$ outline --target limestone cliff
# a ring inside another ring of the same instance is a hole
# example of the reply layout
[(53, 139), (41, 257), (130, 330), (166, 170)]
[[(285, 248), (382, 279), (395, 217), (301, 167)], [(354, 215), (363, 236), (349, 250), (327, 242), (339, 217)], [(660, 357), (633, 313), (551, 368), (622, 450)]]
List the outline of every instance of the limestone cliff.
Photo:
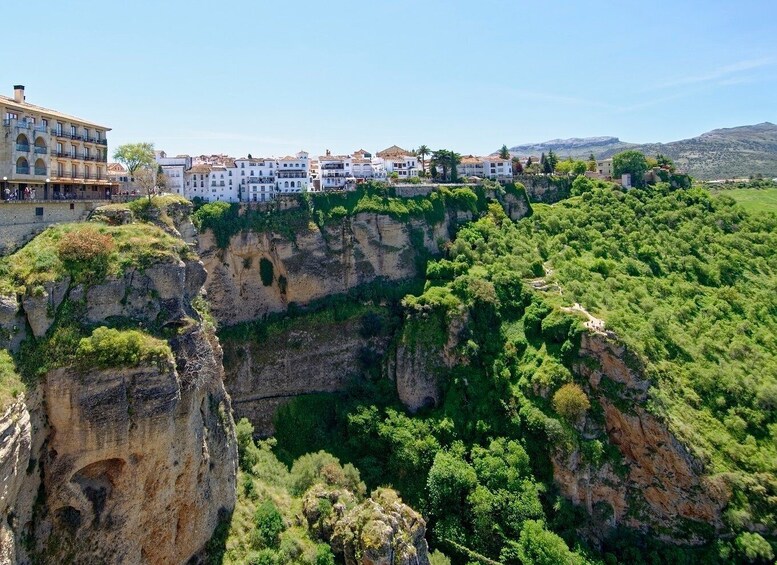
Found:
[[(350, 289), (377, 279), (396, 280), (408, 279), (417, 275), (417, 259), (422, 252), (439, 253), (441, 245), (450, 240), (453, 226), (470, 218), (469, 214), (448, 210), (444, 222), (430, 226), (422, 219), (403, 222), (385, 215), (360, 213), (322, 229), (311, 223), (307, 230), (296, 234), (294, 239), (272, 232), (244, 232), (233, 236), (227, 249), (219, 249), (211, 232), (201, 233), (199, 239), (199, 252), (208, 273), (205, 286), (214, 315), (221, 323), (228, 325), (259, 319), (267, 313), (284, 311), (291, 302), (304, 305), (316, 299), (346, 292)], [(271, 280), (262, 280), (262, 261), (272, 264)]]
[(702, 466), (670, 432), (664, 422), (646, 410), (650, 383), (645, 377), (638, 359), (622, 345), (601, 332), (583, 335), (580, 353), (582, 360), (575, 368), (577, 373), (587, 379), (589, 397), (598, 402), (603, 414), (603, 427), (589, 418), (581, 428), (585, 437), (602, 439), (616, 446), (623, 460), (619, 464), (611, 461), (598, 465), (586, 461), (579, 451), (556, 450), (552, 458), (555, 481), (563, 493), (575, 503), (583, 505), (594, 519), (592, 534), (604, 535), (609, 528), (623, 526), (653, 533), (662, 539), (692, 543), (701, 540), (697, 535), (700, 527), (718, 529), (722, 526), (721, 513), (728, 496), (723, 482), (704, 474)]
[(27, 563), (35, 559), (48, 563), (183, 563), (203, 549), (217, 525), (234, 508), (237, 455), (230, 401), (223, 385), (222, 350), (212, 330), (207, 328), (191, 305), (206, 278), (202, 264), (192, 257), (130, 268), (95, 285), (72, 284), (68, 276), (46, 285), (34, 295), (2, 298), (0, 312), (7, 345), (14, 349), (26, 334), (32, 339), (46, 339), (66, 309), (73, 323), (88, 327), (117, 323), (166, 333), (172, 354), (164, 361), (109, 369), (87, 368), (69, 364), (47, 371), (0, 419), (0, 473), (2, 477), (0, 563)]
[(39, 551), (50, 561), (62, 562), (72, 555), (85, 562), (136, 563), (183, 563), (205, 545), (221, 517), (232, 510), (235, 500), (235, 447), (229, 402), (221, 383), (218, 353), (202, 330), (196, 329), (172, 340), (176, 358), (161, 366), (141, 366), (133, 369), (93, 370), (85, 373), (72, 369), (56, 369), (46, 376), (44, 386), (48, 423), (47, 445), (42, 455), (44, 504), (35, 530)]
[(235, 419), (248, 418), (259, 435), (266, 436), (273, 434), (272, 419), (278, 407), (296, 396), (321, 392), (336, 392), (344, 390), (353, 376), (364, 367), (361, 358), (366, 352), (373, 358), (380, 358), (386, 350), (389, 341), (386, 336), (363, 337), (360, 332), (360, 319), (356, 317), (340, 321), (319, 322), (305, 318), (287, 328), (273, 333), (261, 341), (225, 341), (225, 384), (232, 399)]

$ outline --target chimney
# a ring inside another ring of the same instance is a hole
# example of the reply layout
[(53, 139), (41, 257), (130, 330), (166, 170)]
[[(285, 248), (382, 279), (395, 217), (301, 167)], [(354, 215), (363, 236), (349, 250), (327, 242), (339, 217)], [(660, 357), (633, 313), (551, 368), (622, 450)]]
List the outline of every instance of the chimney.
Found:
[(14, 98), (15, 102), (20, 103), (24, 102), (25, 98), (24, 93), (24, 85), (14, 85)]

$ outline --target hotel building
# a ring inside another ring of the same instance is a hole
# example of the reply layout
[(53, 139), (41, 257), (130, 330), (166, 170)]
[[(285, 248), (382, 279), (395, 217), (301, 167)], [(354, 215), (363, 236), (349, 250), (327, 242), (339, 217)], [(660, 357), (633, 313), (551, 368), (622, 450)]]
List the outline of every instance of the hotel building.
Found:
[(107, 141), (106, 134), (111, 128), (29, 103), (25, 100), (24, 85), (15, 85), (13, 97), (0, 96), (0, 110), (3, 135), (0, 139), (0, 178), (2, 182), (2, 198), (10, 197), (16, 199), (31, 198), (34, 193), (36, 199), (104, 198), (108, 189), (112, 186), (107, 174)]

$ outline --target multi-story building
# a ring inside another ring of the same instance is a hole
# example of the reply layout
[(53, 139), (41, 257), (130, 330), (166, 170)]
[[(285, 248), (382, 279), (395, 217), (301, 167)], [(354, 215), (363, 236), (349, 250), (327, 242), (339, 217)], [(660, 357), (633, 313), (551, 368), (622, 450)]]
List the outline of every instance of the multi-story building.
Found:
[(211, 202), (215, 201), (240, 202), (240, 185), (237, 175), (237, 168), (234, 160), (226, 159), (223, 164), (217, 165), (211, 165), (208, 177), (207, 186), (210, 191), (207, 198)]
[(492, 180), (505, 181), (511, 181), (513, 178), (512, 165), (512, 161), (510, 157), (506, 158), (491, 155), (482, 158), (484, 170), (483, 172), (484, 176)]
[(15, 198), (31, 197), (33, 191), (37, 198), (104, 198), (111, 185), (107, 172), (107, 141), (106, 134), (110, 128), (49, 109), (28, 103), (25, 98), (24, 86), (15, 84), (13, 98), (0, 96), (0, 112), (3, 118), (0, 140), (0, 177), (3, 181), (2, 196), (10, 195)]
[(307, 152), (301, 151), (293, 156), (283, 157), (277, 160), (276, 177), (276, 186), (277, 194), (282, 194), (299, 193), (308, 190), (310, 185), (310, 175), (309, 156)]
[(388, 177), (395, 171), (400, 179), (404, 179), (412, 177), (417, 177), (419, 174), (418, 159), (412, 153), (394, 145), (377, 153), (377, 157), (383, 159), (384, 167)]
[(347, 155), (340, 155), (338, 156), (332, 155), (328, 149), (325, 155), (319, 157), (320, 181), (321, 189), (325, 191), (330, 190), (344, 190), (355, 184), (355, 178), (352, 172), (352, 157)]
[(155, 153), (156, 162), (161, 168), (165, 178), (166, 185), (165, 190), (168, 192), (181, 195), (185, 195), (185, 172), (192, 167), (192, 158), (187, 155), (180, 155), (173, 157), (168, 157), (164, 151), (159, 151)]
[(457, 168), (457, 173), (459, 177), (472, 177), (485, 178), (502, 181), (509, 181), (513, 179), (512, 166), (512, 162), (510, 158), (504, 159), (497, 156), (477, 156), (470, 155), (461, 157), (461, 161)]
[(608, 159), (596, 160), (596, 171), (600, 177), (607, 179), (612, 178), (613, 172), (613, 161), (611, 157)]
[(364, 180), (385, 180), (387, 177), (383, 159), (377, 158), (373, 158), (371, 154), (361, 149), (354, 152), (351, 159), (352, 165), (352, 173), (354, 178)]
[(107, 176), (111, 184), (113, 194), (126, 195), (131, 193), (133, 189), (133, 183), (131, 182), (129, 174), (127, 170), (121, 163), (107, 163)]
[(189, 199), (200, 198), (207, 201), (210, 201), (210, 194), (209, 179), (211, 170), (211, 166), (206, 164), (195, 164), (185, 172), (184, 180), (185, 186), (184, 196)]
[(277, 168), (277, 164), (275, 158), (255, 158), (249, 157), (235, 160), (236, 167), (240, 182), (240, 201), (263, 202), (273, 200), (275, 193), (275, 173)]
[(457, 172), (458, 176), (467, 178), (472, 177), (484, 178), (485, 173), (484, 162), (480, 157), (476, 157), (472, 155), (465, 156), (462, 156), (461, 161), (457, 167)]

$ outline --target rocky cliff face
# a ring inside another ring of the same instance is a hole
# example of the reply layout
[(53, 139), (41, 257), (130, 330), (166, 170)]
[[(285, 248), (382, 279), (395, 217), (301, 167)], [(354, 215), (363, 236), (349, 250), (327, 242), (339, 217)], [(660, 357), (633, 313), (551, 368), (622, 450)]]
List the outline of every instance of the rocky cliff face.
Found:
[(212, 331), (204, 328), (190, 301), (199, 293), (205, 274), (201, 263), (191, 260), (155, 264), (143, 269), (128, 269), (124, 275), (88, 288), (64, 280), (53, 284), (33, 300), (8, 297), (3, 301), (3, 326), (25, 322), (35, 336), (43, 336), (55, 320), (54, 314), (65, 303), (76, 305), (84, 324), (98, 325), (115, 318), (176, 333), (169, 342), (173, 355), (164, 362), (130, 368), (81, 370), (70, 366), (52, 370), (0, 419), (0, 471), (2, 478), (0, 556), (4, 562), (27, 563), (33, 556), (45, 562), (144, 563), (182, 563), (200, 551), (210, 538), (217, 524), (234, 508), (237, 455), (230, 401), (224, 388), (220, 346)]
[(36, 532), (42, 554), (53, 561), (62, 562), (70, 555), (77, 555), (79, 560), (118, 563), (181, 563), (203, 548), (221, 517), (235, 507), (235, 448), (229, 402), (220, 380), (220, 363), (208, 337), (199, 328), (174, 340), (175, 360), (160, 366), (141, 366), (133, 369), (95, 370), (86, 374), (70, 369), (59, 369), (47, 374), (44, 387), (49, 431), (43, 459), (44, 510)]
[(598, 535), (603, 535), (609, 527), (623, 526), (653, 533), (662, 539), (692, 543), (700, 540), (696, 533), (705, 524), (715, 529), (722, 527), (721, 514), (728, 495), (722, 482), (704, 474), (704, 469), (672, 435), (665, 424), (645, 409), (650, 384), (643, 375), (639, 363), (626, 348), (601, 333), (584, 335), (581, 345), (582, 362), (576, 366), (576, 372), (588, 379), (588, 395), (601, 406), (604, 423), (603, 427), (588, 419), (582, 429), (587, 439), (600, 438), (616, 446), (622, 458), (622, 464), (607, 461), (599, 466), (585, 461), (580, 452), (556, 452), (552, 459), (555, 480), (563, 493), (575, 503), (584, 505), (593, 518)]
[(336, 392), (344, 390), (353, 376), (363, 367), (361, 356), (368, 352), (371, 358), (379, 358), (386, 352), (388, 337), (364, 338), (360, 333), (360, 318), (324, 323), (302, 319), (299, 323), (269, 336), (261, 342), (225, 341), (225, 384), (231, 397), (235, 418), (248, 417), (258, 435), (267, 436), (273, 433), (272, 419), (278, 407), (296, 396), (320, 392)]
[[(468, 214), (448, 212), (444, 222), (429, 227), (422, 219), (402, 222), (385, 215), (362, 213), (343, 219), (341, 223), (320, 229), (314, 224), (291, 240), (279, 234), (246, 232), (234, 236), (226, 249), (218, 249), (211, 232), (200, 234), (199, 251), (208, 273), (205, 286), (214, 315), (222, 324), (229, 325), (257, 319), (270, 312), (284, 311), (291, 302), (304, 305), (316, 299), (346, 292), (352, 288), (382, 278), (389, 280), (407, 279), (417, 275), (417, 258), (422, 251), (437, 253), (441, 244), (450, 240), (450, 226), (469, 219)], [(262, 261), (272, 264), (271, 280), (262, 279)]]

